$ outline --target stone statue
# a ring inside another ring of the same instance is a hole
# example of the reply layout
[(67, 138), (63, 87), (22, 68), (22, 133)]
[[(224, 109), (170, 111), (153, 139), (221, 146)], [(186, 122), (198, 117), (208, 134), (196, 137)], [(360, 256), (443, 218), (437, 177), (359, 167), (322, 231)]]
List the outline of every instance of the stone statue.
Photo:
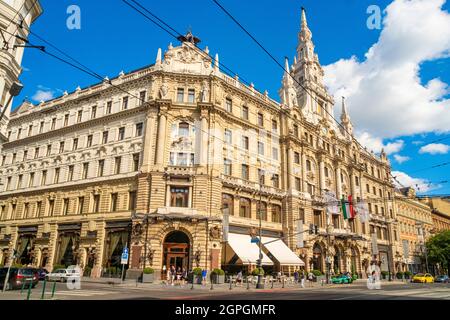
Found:
[(160, 97), (161, 99), (165, 99), (168, 93), (168, 85), (167, 87), (166, 83), (163, 83), (160, 89), (159, 94), (160, 92)]
[(220, 234), (221, 234), (220, 230), (218, 226), (215, 226), (210, 228), (210, 235), (211, 239), (215, 240), (220, 239)]
[(205, 80), (202, 85), (202, 94), (201, 98), (202, 102), (209, 102), (209, 87), (207, 81)]

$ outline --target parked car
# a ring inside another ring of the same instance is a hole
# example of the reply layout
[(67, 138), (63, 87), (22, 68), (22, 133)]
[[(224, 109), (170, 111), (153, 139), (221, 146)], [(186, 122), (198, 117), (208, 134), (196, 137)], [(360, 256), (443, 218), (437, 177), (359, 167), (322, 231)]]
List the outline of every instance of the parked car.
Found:
[[(38, 274), (34, 268), (15, 268), (11, 267), (9, 273), (8, 281), (6, 287), (7, 290), (20, 289), (24, 284), (27, 288), (31, 282), (32, 288), (33, 288), (38, 284), (39, 280)], [(8, 268), (0, 268), (0, 288), (3, 289), (3, 288), (8, 270)]]
[(422, 274), (424, 273), (419, 273), (415, 275), (414, 275), (412, 279), (412, 282), (423, 283), (433, 283), (434, 281), (434, 279), (432, 275), (428, 273)]
[(42, 268), (38, 268), (40, 269), (36, 269), (36, 271), (38, 274), (38, 276), (39, 280), (43, 280), (45, 279), (47, 274), (49, 273), (46, 269)]
[(58, 269), (56, 270), (51, 272), (46, 275), (46, 276), (47, 281), (54, 281), (67, 282), (69, 279), (80, 278), (80, 273), (73, 269)]
[(353, 278), (348, 276), (349, 275), (338, 275), (340, 276), (333, 277), (331, 280), (332, 283), (335, 284), (349, 284), (353, 282)]
[(449, 283), (450, 281), (450, 279), (448, 275), (438, 275), (437, 277), (436, 275), (435, 282), (440, 283)]

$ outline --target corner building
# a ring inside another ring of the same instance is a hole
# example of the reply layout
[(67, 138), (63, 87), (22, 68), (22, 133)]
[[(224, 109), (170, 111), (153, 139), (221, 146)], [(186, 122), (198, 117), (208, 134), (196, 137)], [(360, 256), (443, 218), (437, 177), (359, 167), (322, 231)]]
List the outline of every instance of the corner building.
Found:
[[(286, 60), (286, 67), (295, 80), (285, 73), (280, 91), (281, 104), (234, 77), (221, 73), (219, 57), (210, 58), (209, 48), (199, 49), (199, 40), (190, 33), (180, 39), (180, 46), (170, 45), (164, 53), (159, 49), (153, 65), (105, 81), (38, 105), (25, 103), (12, 113), (9, 125), (10, 140), (3, 145), (0, 174), (5, 186), (0, 196), (1, 223), (0, 242), (0, 263), (6, 264), (14, 249), (18, 250), (20, 262), (51, 268), (57, 265), (79, 264), (93, 277), (106, 276), (120, 268), (120, 256), (125, 245), (130, 248), (127, 277), (137, 277), (144, 267), (153, 267), (159, 276), (165, 266), (212, 269), (221, 267), (229, 271), (255, 268), (259, 254), (257, 244), (251, 242), (251, 235), (258, 235), (260, 220), (264, 246), (262, 263), (266, 271), (283, 269), (286, 273), (298, 268), (357, 272), (363, 277), (370, 263), (378, 262), (384, 270), (394, 271), (393, 250), (397, 229), (393, 200), (394, 190), (390, 175), (390, 166), (384, 153), (379, 157), (359, 147), (352, 138), (353, 126), (343, 100), (340, 127), (332, 117), (334, 102), (323, 84), (323, 74), (303, 10), (297, 53), (291, 67)], [(323, 192), (329, 190), (338, 197), (352, 195), (354, 200), (369, 202), (370, 220), (362, 224), (359, 217), (345, 221), (342, 215), (328, 215)], [(307, 231), (311, 223), (319, 226), (319, 235), (310, 235)], [(304, 230), (301, 244), (296, 236)], [(283, 238), (271, 245), (266, 242)]]

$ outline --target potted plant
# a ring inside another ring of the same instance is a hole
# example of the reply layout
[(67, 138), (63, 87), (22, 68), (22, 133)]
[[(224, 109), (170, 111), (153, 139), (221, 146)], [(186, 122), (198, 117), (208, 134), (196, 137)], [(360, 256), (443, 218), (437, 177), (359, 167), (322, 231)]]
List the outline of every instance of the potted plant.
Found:
[(217, 268), (213, 270), (211, 274), (211, 280), (212, 280), (214, 284), (223, 284), (225, 280), (225, 272), (221, 269), (217, 269)]
[(401, 280), (402, 278), (403, 280), (404, 274), (404, 273), (400, 271), (398, 273), (397, 271), (396, 278)]
[(383, 280), (387, 279), (389, 273), (386, 271), (381, 271), (382, 278)]
[(192, 275), (194, 284), (202, 284), (202, 268), (197, 268), (199, 267), (195, 268), (194, 267)]
[(90, 266), (86, 266), (84, 269), (83, 274), (83, 276), (90, 277), (91, 275), (92, 268)]
[(410, 279), (412, 275), (413, 274), (409, 271), (405, 271), (404, 273), (405, 279)]
[(321, 281), (325, 278), (320, 270), (312, 270), (312, 272), (314, 276), (316, 282), (320, 282)]
[(145, 283), (153, 283), (154, 279), (154, 269), (148, 267), (143, 269), (142, 282)]

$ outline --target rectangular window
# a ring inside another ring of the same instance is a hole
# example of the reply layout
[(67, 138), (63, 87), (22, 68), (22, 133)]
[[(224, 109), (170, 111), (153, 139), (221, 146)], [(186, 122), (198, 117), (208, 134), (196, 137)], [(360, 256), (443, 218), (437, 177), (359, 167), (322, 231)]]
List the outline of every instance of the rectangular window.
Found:
[(332, 220), (334, 228), (339, 229), (340, 227), (340, 216), (338, 215), (332, 215)]
[(84, 210), (84, 202), (85, 198), (83, 197), (78, 197), (78, 214), (83, 214)]
[(86, 147), (88, 148), (92, 146), (93, 139), (93, 135), (88, 135), (87, 138), (87, 142)]
[(300, 164), (300, 154), (297, 152), (295, 152), (294, 155), (294, 163), (296, 164)]
[(241, 167), (241, 175), (242, 179), (247, 180), (249, 179), (249, 166), (244, 164), (242, 164)]
[(64, 117), (64, 122), (63, 126), (66, 127), (68, 126), (69, 120), (69, 114), (66, 114)]
[(141, 91), (140, 94), (140, 100), (141, 104), (145, 103), (146, 99), (146, 91)]
[(32, 135), (33, 125), (29, 125), (28, 134), (28, 136), (31, 136)]
[(227, 144), (231, 145), (232, 143), (232, 134), (231, 130), (227, 129), (225, 129), (224, 135), (224, 139)]
[(83, 110), (79, 110), (77, 114), (77, 123), (79, 123), (83, 120), (82, 119)]
[(125, 134), (125, 127), (121, 127), (120, 129), (119, 127), (118, 138), (119, 141), (124, 140)]
[(34, 178), (35, 174), (34, 172), (30, 173), (29, 180), (28, 188), (29, 187), (33, 187), (34, 185)]
[(108, 101), (106, 107), (106, 114), (111, 114), (112, 110), (112, 101)]
[(369, 193), (370, 192), (370, 188), (369, 184), (366, 184), (366, 192)]
[(260, 142), (258, 142), (258, 154), (260, 155), (264, 155), (264, 143)]
[(170, 206), (173, 207), (188, 207), (189, 205), (189, 188), (187, 187), (171, 187), (170, 190), (171, 197), (170, 200)]
[(36, 217), (40, 217), (41, 216), (42, 208), (42, 201), (38, 201), (36, 205)]
[(7, 191), (10, 190), (11, 186), (11, 183), (12, 177), (8, 177), (7, 180), (6, 189)]
[(24, 207), (23, 218), (26, 218), (24, 219), (28, 218), (29, 214), (29, 203), (24, 203)]
[(54, 214), (55, 200), (51, 199), (50, 201), (49, 199), (49, 205), (48, 216), (53, 216)]
[(12, 158), (12, 163), (13, 165), (16, 161), (16, 158), (17, 154), (15, 153), (13, 153)]
[(60, 183), (59, 182), (60, 172), (60, 168), (55, 168), (54, 177), (54, 184)]
[(303, 221), (303, 225), (304, 224), (306, 223), (305, 216), (305, 209), (303, 208), (299, 208), (299, 220)]
[(274, 147), (272, 149), (272, 156), (274, 160), (278, 160), (278, 149)]
[(116, 174), (120, 174), (121, 164), (121, 157), (115, 157), (114, 169), (114, 173)]
[(232, 113), (232, 100), (228, 98), (226, 100), (226, 110), (227, 112)]
[(87, 179), (88, 175), (89, 163), (83, 163), (82, 175), (82, 179)]
[(69, 211), (69, 199), (66, 198), (64, 199), (63, 200), (62, 215), (64, 216), (68, 215)]
[(104, 164), (105, 160), (99, 160), (98, 163), (98, 175), (99, 177), (103, 176), (104, 172)]
[(293, 128), (294, 126), (294, 136), (298, 137), (299, 136), (298, 125), (294, 124)]
[(133, 171), (135, 172), (139, 170), (140, 155), (139, 153), (135, 153), (134, 155), (133, 153)]
[(36, 147), (35, 150), (34, 159), (37, 159), (39, 156), (39, 147)]
[(64, 152), (65, 143), (64, 142), (60, 142), (59, 151), (60, 154)]
[(94, 213), (98, 213), (100, 212), (99, 208), (100, 210), (100, 196), (101, 195), (97, 194), (93, 196), (93, 211)]
[(130, 192), (129, 193), (129, 210), (136, 210), (136, 200), (137, 200), (136, 196), (136, 192), (134, 191)]
[(72, 150), (75, 151), (78, 149), (78, 138), (74, 138), (73, 141)]
[(247, 106), (243, 106), (242, 109), (242, 117), (244, 120), (248, 120), (249, 118), (249, 110)]
[(295, 189), (298, 191), (302, 190), (301, 189), (301, 179), (297, 177), (295, 179)]
[(6, 159), (6, 155), (3, 155), (2, 158), (1, 166), (4, 166)]
[(74, 169), (74, 165), (70, 165), (68, 168), (68, 181), (72, 181), (73, 179)]
[(278, 124), (276, 120), (272, 120), (272, 130), (273, 132), (277, 132), (278, 130)]
[(228, 159), (224, 159), (224, 174), (230, 176), (232, 175), (232, 165), (231, 160)]
[(264, 126), (264, 118), (262, 114), (260, 113), (258, 113), (258, 125), (262, 127)]
[(258, 169), (258, 179), (259, 177), (258, 183), (262, 184), (263, 186), (265, 183), (265, 174), (264, 170), (260, 169)]
[(22, 187), (23, 175), (21, 174), (18, 176), (17, 189), (21, 189)]
[(43, 170), (42, 173), (41, 180), (41, 184), (42, 186), (46, 184), (47, 176), (47, 170)]
[(50, 156), (51, 154), (52, 149), (52, 145), (50, 143), (48, 146), (47, 144), (46, 155), (46, 156)]
[(26, 150), (24, 150), (23, 155), (23, 161), (26, 161), (28, 158), (28, 151)]
[(359, 186), (359, 177), (355, 176), (355, 182), (356, 186)]
[(96, 117), (97, 110), (97, 106), (93, 106), (91, 109), (91, 119), (95, 119)]
[(142, 136), (143, 134), (143, 123), (137, 123), (136, 126), (136, 137)]
[(177, 102), (184, 102), (184, 89), (182, 88), (178, 88), (177, 91)]
[(273, 187), (278, 188), (279, 188), (279, 176), (278, 174), (274, 174), (272, 177), (272, 183)]
[(108, 142), (108, 136), (109, 132), (108, 131), (104, 131), (102, 134), (102, 144), (107, 144)]
[(195, 101), (195, 90), (193, 89), (189, 89), (188, 92), (188, 103), (194, 103)]
[(123, 96), (122, 105), (122, 110), (127, 110), (128, 108), (128, 100), (129, 100), (128, 96), (124, 97)]
[(17, 139), (20, 139), (22, 130), (22, 128), (19, 128), (18, 130)]
[(249, 150), (249, 138), (245, 136), (242, 136), (242, 148), (246, 150)]
[(43, 121), (40, 122), (39, 133), (43, 133), (44, 126), (45, 122)]
[(318, 227), (322, 227), (322, 214), (321, 214), (322, 212), (318, 210), (314, 210), (314, 225), (317, 225)]

